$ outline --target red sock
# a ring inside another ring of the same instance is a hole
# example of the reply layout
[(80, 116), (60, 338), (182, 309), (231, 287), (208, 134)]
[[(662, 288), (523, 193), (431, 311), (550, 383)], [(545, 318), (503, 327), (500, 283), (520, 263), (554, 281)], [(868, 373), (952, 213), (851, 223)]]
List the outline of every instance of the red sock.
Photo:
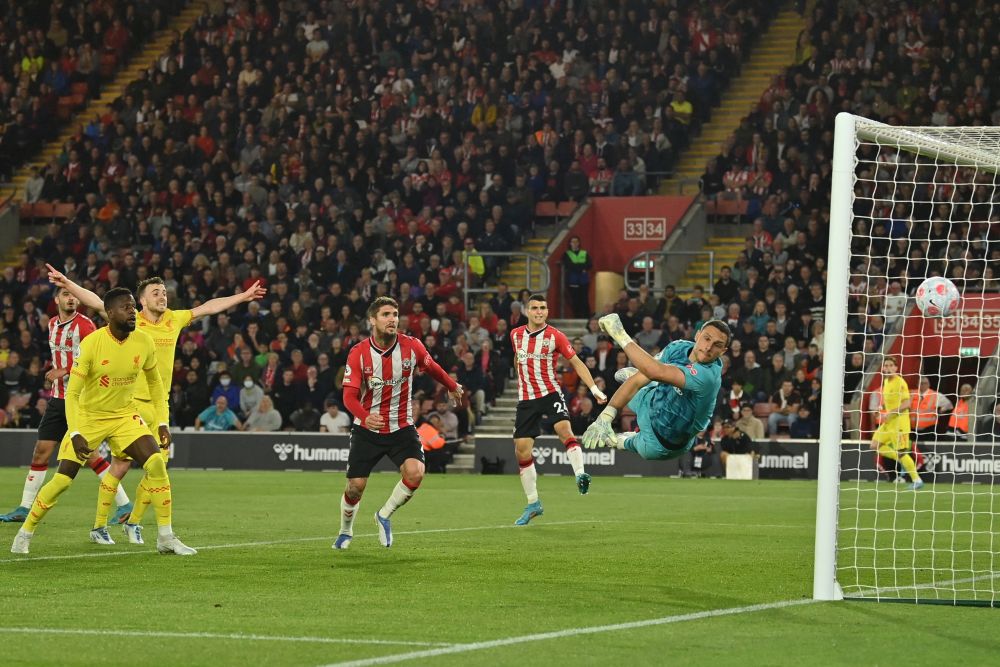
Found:
[(88, 463), (88, 464), (93, 470), (96, 474), (100, 475), (101, 474), (110, 467), (109, 463), (103, 458), (98, 458)]
[(579, 442), (574, 436), (569, 437), (564, 444), (565, 448), (568, 450), (572, 448), (580, 446)]
[(534, 459), (533, 458), (522, 461), (520, 459), (518, 462), (519, 468), (523, 469), (532, 466), (534, 463)]
[(419, 489), (420, 484), (419, 482), (415, 484), (412, 485), (405, 480), (406, 479), (401, 479), (402, 484), (407, 487), (410, 491), (415, 491), (418, 487)]
[(346, 504), (353, 506), (358, 504), (360, 501), (360, 497), (356, 500), (352, 500), (345, 492), (344, 496), (344, 500)]

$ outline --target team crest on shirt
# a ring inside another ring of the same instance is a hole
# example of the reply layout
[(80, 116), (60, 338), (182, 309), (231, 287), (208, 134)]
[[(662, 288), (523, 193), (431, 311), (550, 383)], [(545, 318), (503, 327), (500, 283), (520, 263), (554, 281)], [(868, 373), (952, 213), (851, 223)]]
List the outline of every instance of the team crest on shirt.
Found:
[(686, 367), (688, 369), (692, 376), (696, 376), (698, 373), (697, 369), (691, 364), (687, 364)]
[(546, 338), (541, 341), (540, 346), (543, 349), (548, 348), (550, 345), (550, 340)]
[(402, 361), (402, 368), (404, 372), (406, 371), (410, 371), (412, 368), (412, 361), (408, 359)]

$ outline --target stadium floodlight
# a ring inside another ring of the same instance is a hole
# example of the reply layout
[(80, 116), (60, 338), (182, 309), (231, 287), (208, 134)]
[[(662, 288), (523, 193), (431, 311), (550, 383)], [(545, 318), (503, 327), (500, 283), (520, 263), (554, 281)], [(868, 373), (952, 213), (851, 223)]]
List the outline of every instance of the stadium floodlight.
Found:
[[(841, 112), (837, 117), (834, 137), (813, 595), (815, 599), (861, 599), (1000, 606), (1000, 435), (977, 433), (977, 421), (1000, 433), (990, 420), (1000, 407), (996, 407), (1000, 311), (1000, 127), (896, 127)], [(899, 359), (899, 374), (916, 394), (913, 427), (922, 429), (909, 459), (922, 467), (919, 473), (923, 488), (915, 491), (895, 460), (878, 459), (870, 449), (879, 422), (887, 422), (893, 413), (880, 416), (882, 362), (888, 355)], [(947, 317), (926, 317), (916, 308), (912, 294), (927, 276), (947, 276), (962, 293), (957, 312)], [(941, 424), (964, 427), (968, 435), (927, 433), (941, 413)], [(851, 368), (852, 380), (845, 395), (846, 355), (861, 353), (863, 370)]]

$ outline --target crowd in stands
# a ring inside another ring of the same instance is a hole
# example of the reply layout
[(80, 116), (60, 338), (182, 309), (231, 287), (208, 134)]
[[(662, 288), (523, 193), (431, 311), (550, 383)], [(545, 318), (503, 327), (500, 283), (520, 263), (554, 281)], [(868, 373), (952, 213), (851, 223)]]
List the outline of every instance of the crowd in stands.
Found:
[[(365, 335), (364, 309), (373, 297), (387, 293), (401, 300), (404, 329), (420, 337), (468, 389), (466, 404), (454, 412), (442, 407), (432, 385), (420, 387), (419, 411), (435, 414), (454, 440), (468, 434), (504, 387), (512, 359), (506, 332), (522, 320), (524, 296), (499, 292), (466, 314), (462, 296), (467, 266), (475, 283), (493, 284), (502, 264), (477, 252), (512, 250), (528, 235), (535, 203), (647, 192), (705, 119), (773, 9), (770, 3), (742, 3), (742, 9), (673, 0), (642, 6), (599, 2), (580, 10), (537, 3), (339, 3), (218, 2), (101, 117), (92, 119), (28, 185), (28, 198), (79, 204), (75, 218), (51, 226), (0, 279), (0, 356), (5, 424), (30, 426), (45, 405), (44, 323), (54, 312), (41, 263), (48, 261), (97, 292), (159, 274), (168, 282), (173, 308), (189, 307), (262, 281), (270, 291), (265, 301), (192, 327), (181, 340), (172, 393), (175, 425), (266, 430), (281, 418), (281, 428), (341, 430), (347, 416), (337, 401), (347, 350)], [(738, 197), (748, 202), (746, 251), (708, 289), (681, 298), (671, 289), (655, 297), (646, 288), (595, 309), (616, 309), (648, 350), (687, 336), (708, 316), (727, 320), (736, 331), (718, 414), (740, 421), (745, 405), (765, 417), (768, 434), (815, 435), (821, 390), (825, 267), (834, 114), (842, 109), (890, 123), (954, 125), (1000, 122), (998, 99), (990, 90), (996, 48), (986, 39), (997, 9), (980, 2), (970, 14), (953, 3), (890, 3), (848, 13), (834, 2), (819, 2), (799, 40), (797, 64), (774, 82), (707, 170), (701, 184), (706, 197)], [(986, 228), (968, 228), (969, 244), (937, 243), (938, 226), (908, 228), (906, 210), (881, 210), (875, 192), (859, 192), (859, 235), (926, 235), (928, 243), (854, 249), (877, 258), (852, 277), (848, 353), (878, 351), (913, 282), (938, 260), (971, 251), (960, 278), (991, 284)], [(16, 12), (0, 28), (4, 122), (47, 89), (12, 58), (37, 41), (49, 56), (62, 37), (17, 29)], [(601, 385), (614, 389), (613, 371), (626, 361), (591, 325), (587, 334), (573, 342)], [(584, 429), (595, 408), (571, 370), (563, 376), (577, 430)], [(860, 384), (863, 356), (848, 354), (848, 391)], [(933, 209), (947, 221), (969, 220), (969, 211), (958, 205)], [(66, 53), (99, 39), (93, 24), (82, 42), (71, 30)], [(141, 3), (129, 15), (163, 20), (156, 4)], [(986, 205), (991, 193), (970, 184), (967, 201)], [(98, 2), (86, 10), (116, 16)]]
[[(737, 333), (724, 382), (735, 420), (742, 405), (762, 406), (770, 435), (786, 424), (793, 435), (815, 435), (821, 389), (827, 244), (835, 114), (845, 111), (890, 124), (937, 126), (996, 125), (1000, 120), (1000, 96), (992, 88), (1000, 58), (993, 32), (1000, 19), (1000, 7), (983, 2), (971, 4), (911, 1), (849, 6), (845, 3), (819, 2), (798, 40), (796, 64), (774, 81), (717, 156), (709, 162), (701, 183), (705, 197), (747, 201), (746, 217), (752, 224), (736, 266), (722, 268), (712, 295), (667, 307), (687, 326), (710, 314), (728, 320)], [(961, 289), (973, 293), (999, 290), (995, 274), (1000, 252), (992, 222), (998, 222), (991, 175), (966, 169), (894, 166), (898, 161), (892, 148), (865, 146), (861, 152), (860, 182), (856, 190), (854, 239), (847, 338), (846, 401), (860, 385), (866, 354), (880, 352), (885, 335), (899, 327), (907, 298), (925, 277), (935, 272), (948, 275)], [(620, 311), (635, 312), (636, 307), (622, 302)], [(877, 168), (884, 185), (872, 184)], [(795, 420), (809, 419), (808, 429)]]
[[(263, 302), (191, 327), (180, 340), (172, 394), (175, 426), (268, 428), (281, 418), (281, 428), (343, 428), (339, 389), (347, 350), (365, 335), (364, 310), (372, 298), (387, 293), (401, 300), (404, 330), (419, 336), (468, 389), (467, 406), (439, 416), (450, 438), (466, 435), (506, 383), (511, 358), (506, 331), (522, 319), (524, 295), (499, 294), (466, 314), (462, 296), (466, 266), (477, 283), (492, 282), (502, 264), (477, 252), (511, 250), (528, 232), (537, 201), (577, 201), (606, 194), (641, 194), (653, 188), (709, 112), (775, 8), (768, 2), (748, 2), (731, 9), (684, 0), (591, 3), (581, 9), (540, 2), (258, 2), (219, 0), (101, 116), (89, 119), (27, 186), (27, 199), (77, 203), (77, 215), (48, 229), (1, 278), (0, 361), (3, 365), (3, 420), (13, 426), (32, 426), (45, 398), (45, 320), (55, 314), (42, 263), (46, 260), (97, 293), (159, 274), (167, 282), (173, 308), (186, 308), (262, 281), (270, 292)], [(442, 396), (429, 385), (420, 387), (420, 410), (439, 410)], [(5, 21), (0, 37), (21, 44), (16, 22)], [(87, 10), (117, 17), (106, 3), (90, 3)]]
[(87, 98), (97, 94), (101, 85), (155, 32), (164, 28), (170, 15), (179, 9), (180, 3), (163, 0), (131, 0), (119, 1), (101, 0), (87, 3), (61, 2), (46, 3), (12, 2), (0, 4), (0, 159), (0, 181), (9, 178), (14, 170), (57, 134), (60, 116), (69, 117), (60, 108), (65, 105), (67, 112), (80, 107)]

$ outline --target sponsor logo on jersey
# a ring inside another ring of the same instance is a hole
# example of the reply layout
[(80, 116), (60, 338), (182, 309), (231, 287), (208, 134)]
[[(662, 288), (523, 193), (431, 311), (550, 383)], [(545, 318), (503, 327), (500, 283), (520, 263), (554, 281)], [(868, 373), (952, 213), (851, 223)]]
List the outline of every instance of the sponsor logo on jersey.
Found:
[(368, 379), (368, 384), (371, 389), (376, 389), (385, 386), (389, 386), (394, 387), (403, 384), (406, 380), (406, 378), (394, 378), (386, 379), (378, 378), (373, 376)]
[(110, 385), (110, 380), (109, 375), (105, 374), (100, 377), (99, 382), (100, 386), (106, 388)]

